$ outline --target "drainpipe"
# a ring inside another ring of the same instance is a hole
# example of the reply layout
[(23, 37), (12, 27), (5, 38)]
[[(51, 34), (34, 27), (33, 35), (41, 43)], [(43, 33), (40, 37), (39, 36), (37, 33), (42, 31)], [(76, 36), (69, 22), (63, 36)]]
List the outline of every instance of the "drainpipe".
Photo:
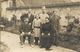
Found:
[(0, 18), (1, 16), (1, 0), (0, 2)]

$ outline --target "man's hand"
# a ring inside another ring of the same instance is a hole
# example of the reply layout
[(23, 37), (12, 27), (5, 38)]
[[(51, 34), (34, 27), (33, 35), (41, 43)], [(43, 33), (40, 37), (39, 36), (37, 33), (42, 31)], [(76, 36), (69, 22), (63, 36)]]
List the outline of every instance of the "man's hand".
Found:
[(28, 24), (31, 25), (31, 23)]
[(50, 36), (50, 33), (47, 34)]
[(24, 35), (26, 33), (22, 32), (21, 35)]
[(32, 32), (28, 32), (28, 35), (32, 34), (30, 33)]
[(44, 33), (41, 34), (44, 35)]

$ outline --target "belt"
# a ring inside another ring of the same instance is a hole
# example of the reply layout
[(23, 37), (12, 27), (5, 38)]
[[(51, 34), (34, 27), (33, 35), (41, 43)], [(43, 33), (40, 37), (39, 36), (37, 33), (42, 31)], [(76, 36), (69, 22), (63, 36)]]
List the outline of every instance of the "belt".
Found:
[(34, 26), (34, 28), (41, 28), (38, 26)]

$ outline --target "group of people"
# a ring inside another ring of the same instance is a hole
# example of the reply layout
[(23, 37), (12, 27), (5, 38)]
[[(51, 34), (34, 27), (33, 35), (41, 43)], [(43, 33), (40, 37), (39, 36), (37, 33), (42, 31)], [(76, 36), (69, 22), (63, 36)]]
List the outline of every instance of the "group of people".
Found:
[[(35, 45), (39, 45), (40, 48), (46, 48), (44, 49), (49, 50), (52, 45), (57, 45), (57, 35), (59, 34), (60, 28), (60, 23), (59, 22), (61, 18), (60, 16), (55, 15), (55, 11), (50, 12), (52, 13), (47, 13), (46, 10), (42, 9), (42, 13), (35, 15), (32, 14), (30, 10), (29, 10), (27, 14), (23, 14), (20, 18), (21, 20), (21, 24), (19, 29), (20, 33), (20, 41), (21, 45), (25, 45), (24, 44), (27, 36), (29, 45), (31, 45), (31, 46), (35, 44)], [(79, 19), (74, 18), (76, 19), (72, 22), (69, 22), (69, 20), (68, 20), (69, 24), (68, 22), (68, 26), (62, 26), (67, 28), (66, 29), (67, 34), (68, 34), (72, 31), (74, 30), (71, 30), (75, 28), (80, 29), (76, 27), (80, 26), (79, 25)], [(65, 17), (67, 19), (69, 18)]]
[(21, 24), (19, 29), (20, 33), (20, 41), (21, 45), (25, 45), (24, 44), (27, 36), (29, 45), (31, 45), (31, 46), (35, 44), (35, 45), (39, 45), (41, 49), (42, 48), (46, 48), (46, 50), (50, 50), (48, 49), (52, 46), (50, 45), (53, 45), (54, 41), (54, 36), (56, 33), (55, 34), (56, 30), (55, 26), (53, 22), (54, 22), (52, 18), (50, 18), (50, 17), (46, 12), (45, 10), (42, 10), (42, 13), (40, 14), (35, 15), (34, 17), (33, 13), (32, 15), (30, 11), (26, 14), (25, 14), (20, 17), (21, 19)]

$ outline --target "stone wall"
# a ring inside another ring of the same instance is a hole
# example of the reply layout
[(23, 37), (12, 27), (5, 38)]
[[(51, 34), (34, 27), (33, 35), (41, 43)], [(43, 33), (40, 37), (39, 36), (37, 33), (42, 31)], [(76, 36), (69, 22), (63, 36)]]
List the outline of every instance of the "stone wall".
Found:
[[(45, 9), (48, 11), (46, 12), (51, 11), (55, 11), (56, 15), (60, 16), (61, 17), (60, 21), (61, 29), (64, 31), (67, 29), (62, 27), (64, 26), (67, 26), (68, 24), (68, 22), (65, 18), (65, 16), (69, 15), (74, 16), (75, 16), (75, 17), (80, 19), (80, 14), (79, 10), (80, 12), (80, 7), (74, 7), (72, 8), (51, 8)], [(23, 9), (25, 10), (15, 10), (17, 11), (13, 10), (6, 10), (5, 17), (6, 17), (10, 20), (14, 13), (19, 21), (20, 20), (20, 16), (23, 14), (28, 12), (27, 9)], [(41, 9), (33, 9), (32, 12), (33, 14), (35, 11), (36, 14), (41, 12)]]
[[(53, 8), (49, 8), (45, 9), (48, 11), (46, 12), (51, 11), (55, 11), (56, 15), (60, 16), (61, 17), (60, 21), (61, 29), (65, 30), (65, 28), (61, 27), (65, 25), (66, 27), (68, 24), (68, 22), (65, 18), (65, 16), (69, 15), (74, 16), (75, 16), (75, 17), (80, 19), (80, 6), (76, 7), (78, 6), (75, 7), (67, 7), (63, 8), (65, 7), (61, 8), (55, 8), (57, 7)], [(1, 16), (4, 17), (8, 18), (10, 20), (14, 13), (16, 15), (17, 19), (21, 20), (20, 19), (20, 16), (25, 13), (27, 13), (27, 9), (23, 9), (19, 10), (21, 9), (17, 10), (6, 10), (7, 7), (9, 7), (8, 2), (6, 1), (1, 4), (2, 8)], [(36, 14), (41, 12), (41, 8), (39, 9), (32, 9), (32, 13), (36, 12)]]
[[(50, 11), (55, 11), (57, 15), (61, 17), (62, 18), (63, 18), (67, 15), (71, 15), (77, 17), (75, 18), (80, 17), (80, 13), (79, 10), (80, 12), (80, 7), (75, 7), (73, 8), (49, 8), (45, 10)], [(22, 14), (23, 13), (27, 13), (27, 9), (22, 9), (24, 10), (15, 10), (17, 11), (13, 10), (6, 10), (7, 14), (6, 13), (7, 16), (6, 17), (10, 16), (8, 15), (16, 14), (14, 15), (20, 16), (19, 13)], [(32, 13), (37, 12), (35, 13), (40, 13), (41, 11), (41, 9), (32, 9)], [(18, 17), (18, 18), (19, 18), (20, 17)]]

